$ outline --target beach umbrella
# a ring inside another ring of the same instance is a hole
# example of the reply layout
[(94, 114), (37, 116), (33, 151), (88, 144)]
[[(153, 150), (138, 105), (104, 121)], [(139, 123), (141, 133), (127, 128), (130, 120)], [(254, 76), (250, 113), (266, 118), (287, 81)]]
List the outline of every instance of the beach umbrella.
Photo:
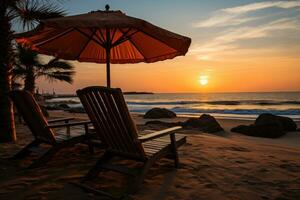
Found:
[(106, 63), (107, 81), (107, 86), (110, 87), (110, 63), (116, 64), (135, 63), (143, 62), (150, 63), (174, 58), (174, 57), (186, 54), (191, 42), (190, 38), (171, 32), (140, 19), (128, 16), (120, 11), (110, 11), (108, 4), (105, 11), (93, 11), (89, 13), (71, 16), (43, 20), (34, 30), (16, 35), (16, 41), (21, 44), (25, 45), (42, 54), (51, 55), (61, 59), (72, 60), (76, 60), (80, 62), (85, 62)]

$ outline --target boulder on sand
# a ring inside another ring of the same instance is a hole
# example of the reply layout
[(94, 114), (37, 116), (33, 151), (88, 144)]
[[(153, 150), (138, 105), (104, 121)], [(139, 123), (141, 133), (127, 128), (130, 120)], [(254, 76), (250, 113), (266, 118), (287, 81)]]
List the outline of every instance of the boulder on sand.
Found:
[(167, 109), (163, 108), (153, 108), (146, 112), (146, 114), (144, 116), (145, 119), (151, 119), (168, 118), (175, 118), (176, 116), (177, 115), (173, 112)]
[(213, 133), (221, 131), (223, 131), (223, 129), (217, 121), (213, 116), (207, 114), (203, 114), (198, 118), (191, 118), (187, 120), (187, 121), (183, 123), (183, 127), (186, 128), (196, 128), (202, 131), (209, 133)]
[(232, 128), (231, 131), (251, 136), (260, 137), (273, 138), (277, 138), (283, 136), (286, 132), (291, 131), (295, 131), (297, 130), (297, 126), (296, 124), (291, 118), (273, 115), (274, 114), (265, 113), (260, 115), (259, 115), (254, 124), (248, 126), (244, 125), (242, 125)]
[(242, 125), (232, 128), (231, 131), (234, 132), (240, 133), (245, 135), (258, 137), (273, 138), (277, 138), (282, 136), (286, 134), (285, 133), (282, 128), (281, 126), (275, 124), (257, 125), (253, 124), (248, 126), (246, 125)]
[(288, 132), (289, 131), (295, 131), (297, 130), (297, 126), (295, 122), (290, 118), (281, 116), (277, 116), (272, 114), (266, 113), (259, 115), (257, 119), (256, 119), (254, 124), (257, 125), (276, 125), (281, 126), (283, 130)]

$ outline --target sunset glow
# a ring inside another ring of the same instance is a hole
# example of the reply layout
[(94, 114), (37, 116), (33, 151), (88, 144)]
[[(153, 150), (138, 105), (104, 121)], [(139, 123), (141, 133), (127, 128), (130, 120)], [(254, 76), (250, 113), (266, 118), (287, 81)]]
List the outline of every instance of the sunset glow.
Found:
[(207, 85), (208, 83), (208, 77), (206, 76), (200, 76), (199, 81), (199, 83), (203, 86)]
[[(121, 10), (131, 16), (141, 18), (161, 27), (192, 38), (192, 43), (186, 56), (154, 63), (126, 64), (121, 65), (111, 64), (111, 77), (112, 87), (119, 87), (126, 91), (176, 92), (245, 92), (268, 91), (300, 91), (300, 75), (299, 71), (300, 55), (299, 37), (300, 33), (300, 18), (299, 1), (266, 1), (254, 2), (249, 0), (241, 1), (232, 0), (212, 2), (204, 1), (194, 1), (184, 2), (177, 0), (173, 1), (153, 2), (131, 0), (132, 4), (119, 1), (101, 1), (91, 0), (89, 4), (83, 4), (78, 0), (66, 3), (68, 14), (78, 14), (104, 7), (108, 2), (113, 10)], [(43, 91), (50, 91), (54, 88), (59, 93), (74, 93), (76, 89), (91, 85), (105, 85), (106, 77), (105, 64), (84, 63), (74, 62), (76, 69), (76, 74), (73, 85), (57, 82), (50, 84), (40, 79), (38, 85)], [(199, 77), (203, 75), (209, 75), (209, 79)]]

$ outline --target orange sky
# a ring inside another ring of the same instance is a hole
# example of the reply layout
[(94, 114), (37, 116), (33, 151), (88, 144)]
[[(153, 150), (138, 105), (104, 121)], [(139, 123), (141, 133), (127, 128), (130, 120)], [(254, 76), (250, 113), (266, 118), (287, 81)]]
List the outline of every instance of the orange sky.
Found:
[[(173, 60), (165, 61), (152, 64), (144, 64), (112, 65), (111, 71), (112, 87), (119, 87), (126, 91), (142, 91), (165, 92), (245, 92), (268, 91), (300, 91), (300, 78), (299, 67), (300, 59), (271, 58), (253, 58), (253, 60), (231, 60), (223, 62), (219, 61), (199, 61), (188, 55), (185, 57), (180, 57)], [(76, 89), (91, 85), (105, 85), (105, 65), (101, 64), (85, 63), (74, 62), (76, 69), (76, 74), (72, 85), (64, 83), (56, 82), (50, 84), (43, 80), (39, 80), (38, 86), (46, 91), (51, 91), (53, 87), (57, 93), (74, 93)], [(206, 76), (208, 80), (208, 84), (204, 86), (199, 83), (199, 76)]]
[[(269, 91), (300, 91), (300, 1), (262, 1), (256, 2), (244, 0), (245, 1), (228, 1), (228, 5), (224, 2), (205, 7), (199, 7), (195, 9), (196, 5), (190, 5), (191, 8), (183, 8), (182, 16), (173, 16), (176, 21), (164, 20), (171, 18), (166, 14), (157, 15), (166, 7), (160, 6), (155, 13), (141, 12), (127, 5), (120, 5), (119, 1), (113, 1), (113, 7), (121, 8), (129, 15), (145, 19), (157, 25), (178, 33), (192, 38), (192, 44), (187, 56), (150, 64), (111, 65), (111, 71), (112, 87), (120, 87), (125, 91), (179, 92), (246, 92)], [(76, 68), (76, 74), (73, 85), (56, 82), (50, 84), (43, 80), (38, 80), (38, 85), (41, 90), (52, 92), (53, 87), (57, 93), (73, 93), (80, 88), (92, 85), (105, 85), (105, 64), (81, 63), (73, 62)], [(208, 84), (202, 86), (199, 82), (200, 75), (207, 77)], [(74, 10), (72, 14), (77, 14), (83, 11)], [(143, 2), (135, 6), (143, 7)], [(174, 6), (179, 7), (180, 1), (175, 1), (179, 4)], [(100, 4), (104, 6), (105, 2)]]

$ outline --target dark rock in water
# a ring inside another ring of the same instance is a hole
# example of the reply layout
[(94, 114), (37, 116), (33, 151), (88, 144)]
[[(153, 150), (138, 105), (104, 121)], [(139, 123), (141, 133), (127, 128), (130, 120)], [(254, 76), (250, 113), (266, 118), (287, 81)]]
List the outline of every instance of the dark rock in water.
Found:
[(44, 106), (42, 106), (40, 105), (41, 110), (43, 114), (45, 117), (49, 117), (50, 116), (48, 110), (47, 112), (47, 108)]
[(260, 115), (259, 115), (257, 119), (256, 119), (254, 124), (257, 125), (268, 125), (281, 126), (284, 132), (285, 131), (296, 131), (297, 127), (296, 123), (290, 118), (286, 117), (278, 116), (267, 113), (265, 113)]
[(74, 108), (69, 108), (68, 111), (72, 113), (85, 113), (85, 111), (83, 107), (72, 107)]
[(231, 131), (234, 132), (240, 133), (245, 135), (258, 137), (273, 138), (277, 138), (282, 136), (286, 134), (280, 125), (273, 124), (257, 125), (253, 124), (248, 126), (246, 125), (242, 125), (232, 128)]
[(153, 108), (148, 111), (147, 112), (144, 116), (145, 119), (151, 119), (168, 118), (175, 118), (176, 116), (177, 115), (173, 112), (167, 109), (163, 108)]
[(165, 122), (159, 121), (155, 120), (157, 121), (149, 121), (144, 124), (147, 125), (158, 125), (167, 127), (182, 126), (182, 122)]
[(203, 114), (198, 118), (191, 118), (187, 120), (187, 121), (183, 123), (183, 127), (186, 128), (196, 128), (202, 131), (209, 133), (214, 133), (216, 132), (223, 131), (223, 129), (220, 125), (215, 118), (207, 114)]
[(70, 107), (66, 104), (62, 103), (64, 104), (59, 104), (58, 107), (64, 109), (69, 109)]

